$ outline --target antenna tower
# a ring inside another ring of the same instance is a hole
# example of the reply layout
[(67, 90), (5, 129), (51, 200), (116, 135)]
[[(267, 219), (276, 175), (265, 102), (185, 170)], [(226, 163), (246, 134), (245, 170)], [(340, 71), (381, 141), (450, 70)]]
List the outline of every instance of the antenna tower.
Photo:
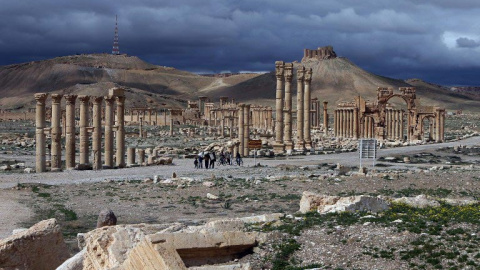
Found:
[(114, 55), (120, 55), (118, 40), (118, 21), (117, 16), (116, 14), (115, 28), (115, 32), (113, 44), (112, 53)]

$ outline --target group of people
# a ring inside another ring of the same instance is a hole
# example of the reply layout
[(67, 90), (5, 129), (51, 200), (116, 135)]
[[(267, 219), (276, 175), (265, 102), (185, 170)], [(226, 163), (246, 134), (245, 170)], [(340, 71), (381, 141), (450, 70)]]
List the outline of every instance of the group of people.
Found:
[[(202, 151), (195, 157), (194, 164), (196, 169), (202, 169), (204, 164), (205, 169), (212, 169), (215, 167), (215, 163), (217, 160), (217, 156), (214, 151), (209, 152), (203, 151)], [(218, 164), (221, 165), (233, 165), (234, 163), (233, 154), (229, 152), (221, 152), (219, 155), (219, 160)], [(238, 165), (242, 165), (243, 163), (242, 159), (239, 153), (238, 152), (235, 158), (235, 163)]]

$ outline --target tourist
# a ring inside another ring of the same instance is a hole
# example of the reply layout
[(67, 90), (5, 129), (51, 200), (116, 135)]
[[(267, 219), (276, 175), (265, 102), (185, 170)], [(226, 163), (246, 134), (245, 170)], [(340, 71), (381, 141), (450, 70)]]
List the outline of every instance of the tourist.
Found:
[(198, 156), (198, 162), (199, 160), (198, 167), (199, 168), (201, 169), (203, 165), (201, 164), (203, 164), (204, 152), (202, 151)]
[(208, 152), (204, 154), (205, 168), (206, 169), (208, 169), (209, 168), (210, 156)]
[(194, 163), (195, 167), (195, 169), (198, 169), (199, 165), (198, 157), (195, 157)]
[(213, 150), (210, 154), (210, 168), (212, 168), (213, 170), (214, 166), (214, 165), (216, 161), (216, 156), (214, 151)]

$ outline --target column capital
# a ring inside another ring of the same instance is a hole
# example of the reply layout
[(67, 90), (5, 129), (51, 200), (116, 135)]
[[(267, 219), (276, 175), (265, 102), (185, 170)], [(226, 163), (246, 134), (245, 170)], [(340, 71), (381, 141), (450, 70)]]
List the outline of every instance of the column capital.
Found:
[(291, 63), (286, 63), (284, 66), (284, 73), (285, 79), (287, 82), (291, 82), (293, 77), (293, 64)]
[(103, 97), (101, 96), (92, 96), (92, 100), (93, 104), (98, 105), (99, 103), (100, 105), (103, 100)]
[(284, 67), (285, 63), (282, 61), (276, 61), (275, 64), (276, 78), (280, 80), (282, 80), (284, 75)]
[[(125, 96), (116, 96), (115, 98), (118, 103), (124, 104), (125, 100)], [(150, 112), (151, 112), (151, 109), (146, 109)]]
[(60, 103), (63, 96), (62, 94), (53, 94), (51, 95), (52, 99), (52, 104), (58, 104)]
[(38, 104), (44, 104), (46, 100), (47, 96), (48, 98), (48, 93), (36, 93), (35, 95), (34, 93), (35, 100), (36, 100)]
[(106, 103), (112, 105), (115, 100), (115, 97), (113, 96), (105, 96), (104, 99)]
[(297, 69), (297, 81), (299, 82), (303, 82), (305, 75), (305, 68), (306, 67), (302, 66), (301, 67)]
[(82, 104), (87, 104), (89, 102), (90, 98), (90, 96), (84, 95), (79, 95), (78, 98)]
[(77, 95), (65, 95), (64, 98), (65, 96), (66, 104), (69, 105), (75, 105), (75, 100), (76, 102)]
[(307, 68), (305, 71), (305, 79), (304, 77), (305, 82), (310, 83), (312, 79), (312, 75), (313, 73), (312, 68)]

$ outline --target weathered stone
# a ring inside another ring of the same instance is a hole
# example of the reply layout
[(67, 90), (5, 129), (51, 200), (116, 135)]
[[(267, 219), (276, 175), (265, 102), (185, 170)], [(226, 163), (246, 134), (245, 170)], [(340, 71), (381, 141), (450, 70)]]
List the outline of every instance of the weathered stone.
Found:
[(306, 191), (304, 191), (300, 203), (300, 212), (305, 213), (314, 210), (322, 214), (326, 213), (363, 211), (372, 212), (379, 212), (387, 210), (389, 207), (388, 201), (380, 198), (362, 195), (358, 196), (343, 197), (335, 196), (321, 195)]
[(106, 226), (111, 226), (116, 225), (117, 221), (117, 219), (113, 211), (109, 209), (105, 209), (100, 212), (100, 213), (97, 220), (97, 228), (100, 228)]
[(8, 270), (21, 269), (27, 269), (50, 270), (57, 267), (69, 257), (68, 250), (63, 238), (60, 228), (55, 219), (50, 219), (39, 222), (27, 230), (18, 233), (4, 239), (0, 240), (0, 269)]
[(210, 193), (207, 193), (207, 199), (212, 200), (219, 200), (219, 197)]
[(74, 256), (67, 260), (59, 266), (56, 270), (83, 270), (83, 261), (84, 259), (85, 249), (83, 249), (78, 253), (74, 255)]
[(210, 181), (207, 181), (203, 182), (203, 185), (207, 187), (214, 187), (215, 185), (215, 183)]
[(413, 207), (420, 208), (431, 207), (435, 207), (440, 206), (439, 202), (433, 199), (429, 198), (425, 195), (422, 194), (415, 197), (401, 197), (403, 198), (394, 199), (393, 202), (399, 203), (403, 203)]

